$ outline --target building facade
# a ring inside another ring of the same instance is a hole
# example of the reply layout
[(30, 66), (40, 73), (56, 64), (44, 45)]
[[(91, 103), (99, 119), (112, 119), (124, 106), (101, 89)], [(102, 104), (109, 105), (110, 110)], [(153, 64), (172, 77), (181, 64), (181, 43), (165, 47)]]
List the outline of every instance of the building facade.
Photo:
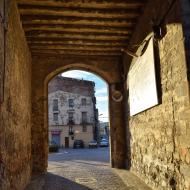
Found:
[(65, 148), (73, 147), (74, 140), (83, 140), (85, 146), (88, 146), (88, 143), (95, 138), (96, 128), (96, 100), (94, 95), (94, 91), (95, 83), (90, 81), (81, 80), (59, 76), (57, 76), (50, 81), (48, 88), (48, 93), (49, 115), (49, 142), (54, 142), (61, 147), (67, 147)]
[(109, 122), (99, 122), (99, 140), (104, 139), (105, 139), (109, 140)]

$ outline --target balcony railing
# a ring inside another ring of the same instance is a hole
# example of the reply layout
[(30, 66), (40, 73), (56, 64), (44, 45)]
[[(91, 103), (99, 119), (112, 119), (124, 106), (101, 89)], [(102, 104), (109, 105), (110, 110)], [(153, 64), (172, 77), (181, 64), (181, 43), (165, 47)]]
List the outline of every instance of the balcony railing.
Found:
[(85, 120), (82, 120), (81, 123), (81, 125), (87, 125), (91, 123)]
[(75, 124), (74, 120), (68, 120), (67, 124), (68, 122), (68, 125), (74, 125)]
[(72, 135), (70, 136), (74, 135), (74, 132), (73, 131), (69, 131), (69, 135)]

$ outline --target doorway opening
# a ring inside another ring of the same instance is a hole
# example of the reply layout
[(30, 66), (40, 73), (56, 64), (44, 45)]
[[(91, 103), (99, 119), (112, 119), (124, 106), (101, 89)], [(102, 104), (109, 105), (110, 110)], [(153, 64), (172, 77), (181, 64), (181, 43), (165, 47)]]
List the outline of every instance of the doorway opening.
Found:
[[(62, 163), (65, 161), (72, 160), (76, 162), (88, 163), (102, 165), (106, 164), (108, 167), (110, 161), (109, 122), (108, 99), (108, 85), (105, 80), (93, 73), (80, 70), (72, 70), (57, 74), (48, 82), (48, 107), (49, 151), (49, 165), (50, 169), (53, 161), (58, 161)], [(50, 147), (57, 147), (57, 149), (53, 149)]]

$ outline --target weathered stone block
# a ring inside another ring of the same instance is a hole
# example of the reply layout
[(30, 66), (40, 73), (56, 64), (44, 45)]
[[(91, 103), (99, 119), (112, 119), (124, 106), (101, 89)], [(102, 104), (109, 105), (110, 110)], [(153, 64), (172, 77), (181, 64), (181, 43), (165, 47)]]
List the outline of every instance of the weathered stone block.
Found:
[[(166, 33), (161, 40), (157, 41), (157, 54), (159, 54), (159, 60), (156, 60), (157, 75), (161, 79), (157, 81), (160, 92), (159, 97), (161, 101), (160, 105), (154, 107), (148, 110), (131, 117), (128, 116), (129, 122), (128, 126), (131, 137), (130, 143), (131, 147), (131, 160), (132, 170), (136, 173), (149, 184), (156, 189), (186, 189), (182, 182), (181, 184), (182, 178), (179, 170), (180, 164), (188, 162), (189, 158), (188, 151), (188, 144), (190, 144), (190, 138), (187, 132), (189, 125), (189, 120), (190, 116), (189, 109), (189, 83), (187, 79), (187, 68), (185, 55), (184, 36), (181, 18), (181, 12), (179, 2), (176, 1), (171, 10), (165, 19), (163, 25), (166, 29)], [(159, 12), (156, 7), (162, 6), (162, 10), (164, 13), (167, 9), (168, 5), (165, 1), (149, 1), (141, 18), (130, 43), (133, 44), (140, 44), (153, 29), (149, 26), (145, 26), (144, 23), (148, 23), (147, 17), (153, 17), (158, 14), (161, 19), (162, 12)], [(154, 170), (157, 166), (160, 170)], [(142, 28), (141, 33), (138, 31)], [(133, 65), (134, 61), (130, 63)], [(152, 13), (151, 10), (155, 10)], [(127, 110), (128, 113), (131, 110)]]
[[(13, 189), (18, 190), (24, 189), (26, 185), (29, 181), (31, 176), (31, 56), (25, 39), (25, 35), (20, 22), (20, 18), (16, 3), (15, 1), (11, 1), (9, 8), (8, 6), (6, 11), (10, 12), (8, 19), (8, 26), (6, 34), (5, 59), (4, 91), (4, 100), (0, 107), (0, 133), (3, 132), (3, 136), (0, 135), (0, 189), (5, 190)], [(1, 31), (3, 26), (0, 23), (0, 29)], [(0, 60), (0, 64), (4, 64), (2, 60)], [(0, 39), (0, 44), (2, 43), (2, 39)]]

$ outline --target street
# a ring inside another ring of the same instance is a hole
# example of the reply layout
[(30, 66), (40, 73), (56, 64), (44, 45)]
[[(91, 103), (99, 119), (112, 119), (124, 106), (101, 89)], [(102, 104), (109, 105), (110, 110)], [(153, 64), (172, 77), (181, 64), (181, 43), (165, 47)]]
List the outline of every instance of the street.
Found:
[(138, 188), (131, 187), (127, 187), (119, 176), (110, 168), (109, 161), (109, 148), (98, 148), (96, 149), (62, 149), (57, 153), (53, 153), (49, 154), (49, 158), (48, 173), (41, 176), (33, 179), (29, 186), (25, 190), (133, 190)]

